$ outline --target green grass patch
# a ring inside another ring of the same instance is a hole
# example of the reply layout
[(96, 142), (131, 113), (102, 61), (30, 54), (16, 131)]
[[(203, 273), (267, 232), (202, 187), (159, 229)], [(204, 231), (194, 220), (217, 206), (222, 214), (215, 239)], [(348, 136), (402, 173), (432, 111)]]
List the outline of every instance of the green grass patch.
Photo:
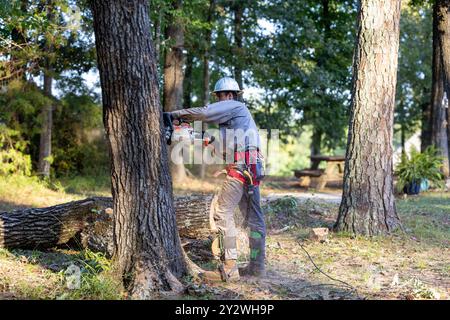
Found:
[(450, 193), (446, 192), (428, 192), (416, 197), (410, 197), (406, 199), (397, 201), (397, 206), (400, 217), (406, 232), (421, 241), (429, 241), (445, 245), (449, 245), (450, 233)]

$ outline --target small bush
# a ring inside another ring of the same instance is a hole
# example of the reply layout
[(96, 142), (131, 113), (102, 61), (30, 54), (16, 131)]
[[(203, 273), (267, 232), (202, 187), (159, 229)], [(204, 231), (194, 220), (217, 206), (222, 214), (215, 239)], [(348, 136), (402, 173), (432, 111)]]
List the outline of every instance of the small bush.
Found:
[(19, 174), (29, 176), (31, 173), (31, 157), (23, 152), (27, 146), (27, 142), (22, 140), (18, 131), (11, 129), (0, 123), (0, 175), (4, 175)]

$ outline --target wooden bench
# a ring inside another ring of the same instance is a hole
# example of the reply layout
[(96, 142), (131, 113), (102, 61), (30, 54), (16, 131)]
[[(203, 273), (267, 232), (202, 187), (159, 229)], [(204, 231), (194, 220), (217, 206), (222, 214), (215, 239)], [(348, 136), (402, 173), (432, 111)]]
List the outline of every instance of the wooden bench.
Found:
[(320, 179), (319, 178), (323, 175), (324, 171), (323, 169), (305, 169), (301, 170), (294, 170), (294, 176), (300, 179), (300, 186), (305, 187), (309, 187), (318, 185)]
[[(318, 190), (322, 190), (326, 186), (327, 182), (336, 181), (334, 180), (341, 181), (343, 177), (344, 165), (345, 157), (341, 156), (331, 156), (315, 155), (310, 157), (311, 159), (311, 169), (294, 170), (294, 176), (300, 179), (300, 185), (303, 187), (313, 187)], [(326, 169), (317, 169), (321, 161), (326, 161)]]

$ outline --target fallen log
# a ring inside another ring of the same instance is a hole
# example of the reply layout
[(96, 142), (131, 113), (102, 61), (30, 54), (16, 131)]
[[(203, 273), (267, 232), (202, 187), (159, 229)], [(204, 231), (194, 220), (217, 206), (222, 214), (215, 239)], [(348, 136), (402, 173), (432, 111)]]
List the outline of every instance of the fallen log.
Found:
[[(113, 250), (113, 205), (112, 198), (104, 197), (95, 197), (67, 203), (45, 208), (34, 208), (0, 213), (0, 247), (11, 249), (17, 248), (26, 249), (43, 249), (52, 248), (59, 245), (70, 243), (98, 252), (102, 252), (110, 256)], [(184, 196), (177, 196), (174, 200), (177, 224), (180, 237), (192, 247), (202, 246), (209, 251), (210, 240), (216, 229), (211, 214), (211, 204), (214, 196), (206, 193)], [(245, 230), (240, 230), (238, 237), (239, 246), (242, 254), (248, 254), (248, 239)]]

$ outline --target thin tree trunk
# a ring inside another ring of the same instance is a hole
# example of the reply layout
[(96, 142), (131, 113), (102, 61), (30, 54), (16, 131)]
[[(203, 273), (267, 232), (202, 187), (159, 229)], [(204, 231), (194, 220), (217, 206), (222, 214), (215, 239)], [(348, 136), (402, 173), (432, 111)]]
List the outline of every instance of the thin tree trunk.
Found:
[[(322, 131), (313, 127), (313, 131), (311, 139), (310, 151), (310, 155), (312, 156), (314, 155), (318, 155), (322, 152), (321, 151)], [(314, 166), (312, 165), (311, 164), (311, 168), (315, 170), (319, 168), (315, 167), (319, 164), (317, 162)]]
[[(49, 103), (42, 108), (41, 117), (42, 124), (41, 129), (39, 150), (38, 167), (38, 174), (43, 177), (48, 178), (50, 175), (52, 134), (53, 120), (52, 91), (52, 86), (53, 80), (52, 75), (53, 71), (51, 54), (54, 47), (49, 36), (47, 36), (46, 43), (46, 47), (47, 55), (45, 64), (43, 89), (44, 93), (49, 99)], [(52, 0), (47, 1), (47, 18), (50, 22), (54, 20), (53, 7), (54, 4)]]
[(431, 145), (431, 125), (432, 127), (431, 118), (431, 106), (430, 102), (429, 102), (422, 104), (421, 131), (421, 152), (425, 151), (425, 149)]
[(50, 177), (50, 162), (52, 138), (53, 116), (53, 107), (51, 102), (52, 96), (52, 86), (53, 78), (47, 73), (51, 71), (49, 67), (44, 73), (44, 93), (49, 99), (50, 103), (43, 107), (41, 114), (42, 125), (41, 129), (40, 140), (39, 154), (38, 167), (38, 174), (43, 177)]
[(405, 155), (406, 153), (405, 147), (406, 143), (406, 134), (405, 129), (406, 129), (404, 124), (401, 124), (400, 132), (401, 134), (401, 151), (402, 155)]
[(183, 105), (187, 108), (191, 108), (192, 106), (192, 100), (191, 98), (193, 86), (192, 80), (193, 62), (194, 56), (192, 52), (193, 51), (189, 51), (186, 57), (186, 65), (184, 77), (184, 84), (183, 86), (184, 90)]
[[(450, 98), (450, 0), (437, 0), (437, 17), (439, 20), (438, 26), (439, 36), (441, 51), (441, 60), (443, 69), (444, 83), (444, 89), (446, 93), (447, 103), (447, 108), (445, 108), (447, 115), (447, 139), (448, 141), (447, 146), (450, 146), (450, 115), (448, 102)], [(447, 161), (450, 157), (450, 154), (448, 152), (447, 157)]]
[(162, 12), (159, 7), (156, 9), (160, 11), (161, 12), (159, 12), (157, 20), (155, 23), (155, 27), (154, 29), (155, 33), (154, 37), (155, 47), (155, 57), (158, 67), (160, 63), (161, 39), (161, 30), (162, 16)]
[(431, 117), (431, 143), (438, 149), (439, 153), (443, 158), (443, 163), (442, 172), (447, 178), (449, 175), (449, 164), (447, 127), (447, 117), (443, 102), (444, 94), (444, 83), (445, 75), (443, 65), (442, 42), (440, 38), (443, 34), (440, 30), (443, 29), (441, 13), (440, 1), (436, 1), (433, 11), (433, 68), (432, 72)]
[(111, 159), (112, 192), (114, 203), (114, 251), (113, 260), (118, 273), (123, 277), (125, 287), (137, 298), (153, 298), (156, 291), (177, 291), (181, 289), (179, 281), (175, 278), (185, 274), (186, 267), (176, 225), (166, 143), (163, 136), (162, 119), (154, 48), (152, 43), (148, 0), (122, 0), (110, 1), (92, 0), (90, 4), (93, 13), (98, 63), (103, 97), (104, 122), (110, 147)]
[[(164, 79), (163, 102), (165, 112), (170, 112), (182, 108), (183, 96), (183, 83), (184, 77), (183, 70), (184, 56), (183, 52), (184, 48), (184, 31), (180, 19), (170, 14), (169, 19), (169, 23), (165, 32), (165, 36), (171, 44), (170, 48), (166, 49), (164, 67)], [(171, 161), (170, 169), (172, 177), (174, 183), (182, 183), (187, 177), (184, 164), (176, 164)], [(182, 8), (182, 0), (174, 0), (172, 3), (172, 10), (178, 10)], [(173, 148), (171, 147), (169, 151), (169, 156), (172, 152)]]
[(241, 89), (243, 88), (243, 78), (242, 71), (243, 73), (242, 63), (243, 51), (243, 42), (242, 23), (244, 8), (244, 3), (241, 1), (235, 1), (232, 7), (234, 14), (234, 57), (235, 55), (234, 64), (234, 76)]
[[(205, 34), (205, 49), (203, 55), (203, 86), (202, 95), (203, 105), (205, 106), (209, 104), (210, 92), (209, 88), (210, 82), (209, 58), (211, 45), (212, 27), (211, 22), (212, 24), (215, 7), (215, 0), (210, 0), (209, 4), (208, 15), (206, 21), (209, 25), (207, 30)], [(205, 177), (206, 169), (206, 165), (204, 161), (207, 150), (206, 148), (203, 148), (203, 153), (202, 162), (200, 168), (200, 176), (202, 179)], [(206, 131), (208, 128), (207, 123), (203, 123), (203, 131)]]
[(337, 221), (335, 225), (336, 230), (350, 232), (354, 234), (375, 235), (388, 233), (401, 226), (395, 207), (393, 187), (393, 152), (392, 148), (396, 79), (398, 59), (400, 11), (400, 0), (361, 0), (358, 21), (358, 32), (353, 71), (353, 81), (352, 104), (347, 147), (342, 200)]

